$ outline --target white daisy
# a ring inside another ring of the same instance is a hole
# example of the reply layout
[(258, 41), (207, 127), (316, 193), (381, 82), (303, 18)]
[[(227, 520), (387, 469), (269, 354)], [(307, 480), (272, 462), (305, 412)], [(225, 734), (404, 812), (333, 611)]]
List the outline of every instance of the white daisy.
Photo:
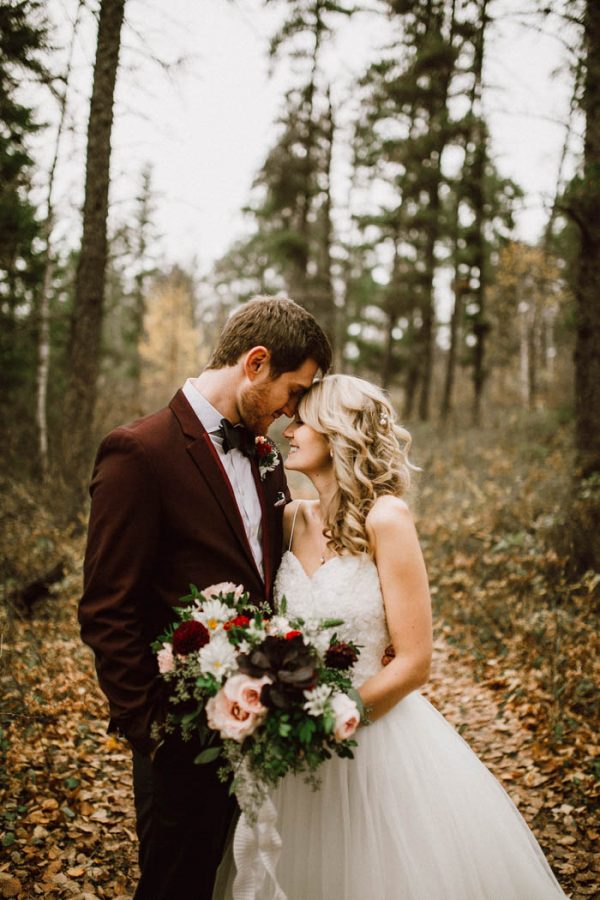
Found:
[(200, 665), (200, 669), (203, 674), (211, 674), (221, 681), (237, 669), (237, 656), (235, 648), (231, 645), (225, 634), (215, 634), (211, 641), (198, 651), (198, 656)]
[(325, 711), (330, 696), (332, 692), (332, 688), (327, 685), (321, 685), (309, 691), (303, 691), (306, 701), (303, 708), (312, 716), (321, 716)]
[(218, 600), (210, 600), (203, 603), (202, 609), (194, 612), (193, 617), (195, 620), (201, 622), (209, 631), (214, 633), (220, 631), (224, 623), (228, 621), (232, 615), (232, 610), (227, 606)]
[(306, 642), (310, 644), (317, 652), (322, 659), (329, 647), (331, 638), (331, 629), (326, 629), (322, 627), (321, 620), (313, 620), (306, 621), (303, 630)]
[(276, 615), (269, 621), (268, 630), (269, 634), (276, 635), (284, 635), (292, 629), (288, 619), (284, 616)]
[(247, 635), (250, 640), (254, 642), (263, 640), (266, 636), (266, 631), (264, 626), (262, 623), (257, 625), (254, 618), (247, 627)]

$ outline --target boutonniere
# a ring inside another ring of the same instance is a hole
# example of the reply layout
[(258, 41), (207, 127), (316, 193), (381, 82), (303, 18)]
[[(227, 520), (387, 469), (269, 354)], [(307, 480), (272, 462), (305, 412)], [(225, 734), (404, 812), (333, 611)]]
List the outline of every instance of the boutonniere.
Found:
[(264, 480), (267, 474), (275, 469), (280, 463), (280, 457), (276, 445), (267, 436), (255, 436), (256, 456), (261, 480)]

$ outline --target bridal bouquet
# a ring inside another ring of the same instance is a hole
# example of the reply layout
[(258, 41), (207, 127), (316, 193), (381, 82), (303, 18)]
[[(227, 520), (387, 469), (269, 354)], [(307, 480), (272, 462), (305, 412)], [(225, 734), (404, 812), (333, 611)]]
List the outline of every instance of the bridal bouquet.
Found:
[(232, 785), (241, 807), (250, 819), (255, 816), (267, 793), (288, 772), (303, 773), (311, 783), (318, 785), (317, 768), (333, 754), (350, 758), (356, 742), (351, 738), (360, 721), (360, 700), (352, 687), (350, 672), (360, 652), (354, 643), (339, 642), (335, 630), (343, 620), (307, 620), (287, 617), (284, 599), (278, 615), (271, 617), (267, 607), (253, 605), (242, 585), (224, 583), (198, 590), (194, 586), (176, 611), (179, 620), (153, 643), (161, 676), (169, 684), (171, 707), (165, 726), (168, 731), (180, 729), (184, 740), (198, 733), (204, 748), (195, 761), (204, 764), (222, 756), (224, 763), (221, 773), (224, 780), (233, 776)]

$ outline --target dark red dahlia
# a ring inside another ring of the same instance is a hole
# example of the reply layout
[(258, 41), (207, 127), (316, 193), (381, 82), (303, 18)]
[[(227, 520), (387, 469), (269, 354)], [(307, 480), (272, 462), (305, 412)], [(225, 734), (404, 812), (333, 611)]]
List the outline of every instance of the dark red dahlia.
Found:
[(328, 649), (325, 656), (325, 662), (327, 667), (343, 670), (349, 669), (358, 660), (358, 652), (352, 645), (342, 642), (337, 642)]
[(175, 654), (180, 655), (187, 655), (192, 652), (199, 650), (209, 642), (210, 638), (208, 630), (202, 623), (192, 620), (181, 623), (173, 633), (172, 641)]

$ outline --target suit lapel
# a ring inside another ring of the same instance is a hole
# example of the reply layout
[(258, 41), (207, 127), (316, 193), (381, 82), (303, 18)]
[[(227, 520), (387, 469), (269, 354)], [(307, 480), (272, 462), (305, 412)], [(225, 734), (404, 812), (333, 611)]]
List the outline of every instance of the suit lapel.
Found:
[[(187, 451), (221, 507), (226, 520), (241, 548), (252, 565), (262, 582), (263, 578), (256, 564), (247, 536), (240, 511), (231, 484), (211, 439), (187, 401), (181, 389), (175, 396), (169, 405), (179, 422), (184, 434), (190, 439), (186, 446)], [(264, 549), (265, 515), (264, 499), (261, 489), (257, 487), (263, 515), (263, 547)], [(265, 583), (269, 584), (266, 578), (267, 569), (265, 561)]]
[[(259, 465), (253, 464), (253, 473), (258, 495), (261, 503), (263, 522), (262, 540), (266, 591), (269, 603), (272, 599), (272, 592), (275, 573), (279, 565), (281, 558), (282, 526), (283, 510), (278, 508), (281, 504), (281, 499), (286, 495), (277, 489), (286, 487), (285, 478), (273, 472), (268, 472), (264, 480), (260, 479)], [(279, 454), (279, 465), (284, 464)]]
[(272, 569), (271, 540), (271, 524), (265, 488), (264, 483), (261, 478), (258, 465), (256, 460), (251, 460), (251, 466), (252, 472), (261, 508), (262, 518), (262, 542), (263, 558), (264, 580), (265, 586), (266, 598), (270, 603), (271, 595), (272, 579), (271, 575)]

